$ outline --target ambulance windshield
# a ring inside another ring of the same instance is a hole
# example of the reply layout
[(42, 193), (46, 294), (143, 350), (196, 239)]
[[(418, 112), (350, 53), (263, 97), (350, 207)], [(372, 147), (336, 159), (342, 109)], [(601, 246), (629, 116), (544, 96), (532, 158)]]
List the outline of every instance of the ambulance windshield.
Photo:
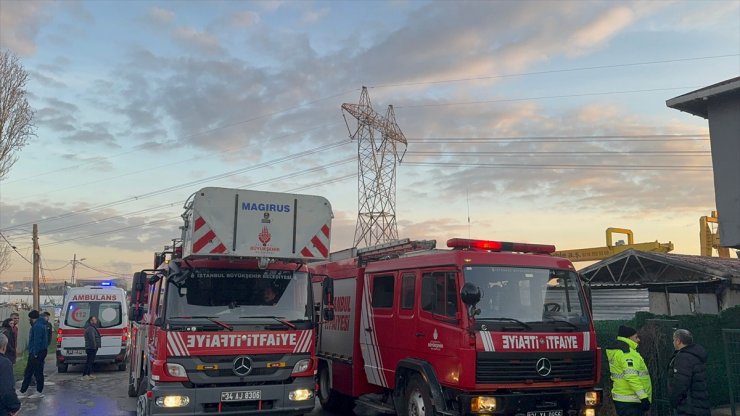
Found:
[(246, 323), (241, 318), (256, 316), (275, 317), (265, 320), (273, 323), (276, 318), (288, 321), (301, 321), (311, 319), (307, 315), (308, 275), (304, 272), (274, 270), (195, 269), (188, 279), (176, 284), (171, 282), (168, 288), (166, 315), (168, 319), (180, 319), (200, 317), (208, 317), (231, 323)]
[(482, 297), (477, 306), (481, 313), (475, 317), (477, 323), (489, 326), (498, 326), (513, 327), (523, 331), (548, 329), (560, 331), (574, 331), (587, 330), (589, 322), (579, 286), (578, 276), (573, 272), (565, 270), (554, 270), (533, 268), (469, 266), (464, 268), (465, 281), (471, 283), (480, 288)]

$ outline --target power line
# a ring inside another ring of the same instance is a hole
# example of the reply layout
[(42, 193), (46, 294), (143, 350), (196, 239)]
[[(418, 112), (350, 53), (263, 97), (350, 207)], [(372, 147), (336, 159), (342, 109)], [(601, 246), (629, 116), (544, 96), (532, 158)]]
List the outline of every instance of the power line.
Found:
[(24, 260), (29, 264), (33, 264), (33, 262), (27, 258), (17, 250), (16, 246), (13, 245), (5, 236), (1, 231), (0, 233), (0, 237), (4, 238), (3, 239), (8, 245), (14, 251)]
[(103, 274), (108, 275), (112, 275), (124, 278), (126, 278), (131, 277), (127, 274), (125, 274), (116, 272), (112, 272), (98, 269), (94, 267), (88, 265), (80, 261), (76, 262), (82, 266), (86, 268), (97, 272)]
[[(102, 236), (108, 234), (115, 233), (157, 224), (180, 218), (179, 216), (156, 220), (139, 224), (101, 232), (62, 240), (46, 244), (47, 247), (63, 244), (68, 242)], [(333, 162), (329, 164), (316, 167), (270, 179), (253, 183), (248, 186), (258, 186), (291, 178), (313, 172), (323, 170), (327, 167), (333, 167), (342, 165), (354, 161), (354, 157), (349, 158)]]
[[(196, 137), (200, 135), (211, 133), (219, 130), (244, 124), (263, 118), (284, 113), (319, 102), (339, 97), (360, 90), (357, 88), (350, 90), (346, 90), (340, 93), (306, 102), (306, 103), (294, 105), (288, 108), (242, 120), (193, 133), (187, 134), (181, 137), (181, 139)], [(36, 174), (25, 178), (20, 178), (5, 182), (8, 184), (39, 177), (65, 170), (76, 169), (86, 165), (100, 162), (100, 160), (90, 160), (85, 162), (77, 163), (75, 165)], [(123, 152), (101, 159), (103, 160), (110, 160), (110, 159), (144, 150), (148, 150), (143, 146), (138, 146), (132, 150)], [(322, 127), (328, 127), (339, 123), (339, 122), (319, 126), (299, 132), (292, 133), (282, 136), (273, 139), (278, 139), (291, 136), (292, 135), (304, 133), (311, 130)], [(231, 148), (218, 153), (226, 153), (235, 150)]]
[(605, 156), (628, 156), (639, 155), (662, 156), (711, 156), (711, 151), (489, 151), (461, 152), (443, 151), (439, 152), (431, 151), (411, 151), (406, 153), (407, 156), (427, 155), (442, 156), (459, 156), (463, 157), (472, 156), (501, 155), (524, 156), (551, 157), (572, 156), (594, 156), (598, 155)]
[(342, 141), (320, 146), (304, 151), (282, 157), (266, 162), (208, 177), (197, 180), (179, 184), (115, 201), (97, 205), (83, 209), (20, 224), (7, 229), (4, 231), (18, 229), (36, 223), (41, 223), (70, 217), (72, 216), (90, 212), (100, 209), (115, 206), (129, 202), (136, 201), (170, 192), (194, 185), (201, 184), (251, 171), (307, 156), (313, 154), (326, 151), (351, 143), (348, 139)]
[(494, 103), (509, 102), (526, 101), (548, 99), (569, 98), (605, 95), (628, 94), (634, 93), (651, 92), (677, 90), (695, 89), (700, 87), (694, 86), (684, 86), (682, 87), (656, 88), (652, 89), (630, 90), (612, 91), (588, 93), (572, 94), (532, 97), (504, 99), (459, 102), (434, 103), (426, 104), (395, 105), (394, 108), (412, 108), (435, 107), (463, 105), (489, 104)]
[[(135, 170), (137, 171), (128, 172), (106, 178), (101, 179), (84, 183), (78, 183), (74, 185), (63, 188), (58, 187), (51, 191), (41, 192), (34, 194), (26, 195), (19, 198), (21, 201), (41, 195), (47, 195), (54, 192), (60, 192), (66, 190), (89, 186), (93, 184), (106, 182), (111, 180), (133, 175), (140, 174), (142, 170)], [(171, 166), (176, 166), (184, 164), (190, 161), (202, 159), (202, 155), (197, 155), (188, 159), (157, 165), (158, 170)], [(328, 127), (340, 123), (335, 123), (325, 124), (301, 131), (288, 134), (273, 138), (277, 140), (298, 134), (301, 134), (324, 127)], [(226, 154), (232, 152), (238, 148), (230, 148), (217, 153), (218, 154)], [(227, 171), (226, 176), (231, 176)]]
[(431, 137), (411, 138), (407, 137), (407, 141), (420, 142), (457, 142), (480, 141), (489, 141), (494, 142), (498, 141), (545, 142), (553, 142), (577, 140), (594, 141), (592, 140), (615, 142), (648, 141), (709, 141), (709, 133), (700, 133), (690, 134), (686, 133), (684, 134), (656, 134), (634, 135), (572, 135), (550, 136), (520, 136), (498, 137)]
[(713, 167), (704, 165), (692, 166), (658, 165), (586, 165), (582, 164), (578, 165), (554, 164), (547, 165), (541, 164), (498, 164), (476, 163), (458, 163), (436, 162), (404, 162), (404, 165), (417, 166), (433, 166), (456, 167), (506, 168), (511, 169), (525, 169), (529, 170), (536, 169), (540, 170), (544, 169), (561, 170), (567, 170), (571, 169), (576, 170), (649, 170), (686, 171), (711, 171)]
[(686, 58), (681, 58), (666, 60), (637, 62), (631, 63), (602, 65), (596, 66), (570, 68), (505, 74), (485, 76), (432, 81), (423, 81), (402, 83), (386, 84), (379, 84), (367, 88), (381, 88), (405, 86), (425, 85), (460, 82), (477, 81), (491, 79), (514, 77), (570, 72), (625, 67), (649, 65), (692, 61), (723, 58), (740, 56), (740, 54), (731, 54)]

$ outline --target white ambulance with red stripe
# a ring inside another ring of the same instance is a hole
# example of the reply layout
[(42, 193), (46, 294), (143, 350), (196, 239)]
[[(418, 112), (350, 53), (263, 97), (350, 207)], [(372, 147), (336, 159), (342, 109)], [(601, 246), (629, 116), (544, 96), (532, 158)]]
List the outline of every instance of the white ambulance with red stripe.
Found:
[(312, 273), (329, 276), (328, 280), (314, 279), (315, 292), (330, 290), (335, 297), (324, 306), (335, 319), (319, 327), (319, 400), (323, 408), (338, 414), (348, 414), (357, 402), (386, 413), (406, 415), (495, 415), (548, 416), (595, 416), (601, 402), (601, 392), (596, 386), (599, 380), (601, 363), (586, 290), (570, 260), (550, 256), (555, 246), (453, 238), (447, 242), (448, 249), (435, 249), (435, 241), (411, 241), (407, 239), (367, 248), (354, 248), (331, 254), (329, 261), (311, 265)]
[(89, 316), (96, 316), (99, 322), (98, 331), (101, 336), (101, 346), (97, 352), (95, 363), (103, 363), (116, 364), (119, 371), (125, 371), (129, 356), (130, 348), (127, 294), (123, 288), (113, 286), (108, 282), (101, 282), (100, 286), (73, 287), (66, 289), (56, 337), (57, 348), (56, 353), (57, 370), (61, 373), (67, 372), (70, 365), (84, 364), (86, 360), (86, 354), (84, 337), (85, 327)]
[(208, 187), (197, 192), (187, 201), (181, 240), (176, 240), (169, 251), (155, 255), (155, 268), (135, 273), (131, 309), (135, 322), (132, 329), (134, 347), (130, 366), (129, 395), (138, 398), (137, 415), (203, 415), (210, 414), (245, 415), (258, 413), (287, 415), (308, 413), (313, 409), (317, 361), (315, 356), (316, 322), (314, 302), (307, 262), (328, 259), (332, 213), (330, 203), (323, 197)]

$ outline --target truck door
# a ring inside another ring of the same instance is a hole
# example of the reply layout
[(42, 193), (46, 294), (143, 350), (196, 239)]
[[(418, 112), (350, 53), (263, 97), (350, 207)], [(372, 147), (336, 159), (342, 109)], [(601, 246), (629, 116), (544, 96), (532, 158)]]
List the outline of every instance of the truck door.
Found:
[(396, 331), (397, 336), (393, 345), (395, 350), (396, 357), (395, 362), (407, 357), (411, 357), (415, 356), (418, 328), (418, 314), (415, 310), (415, 305), (417, 297), (417, 280), (416, 272), (402, 272), (400, 279), (399, 301), (397, 310)]
[(457, 272), (453, 270), (422, 271), (420, 286), (420, 299), (417, 330), (414, 334), (416, 339), (416, 350), (420, 357), (432, 364), (440, 381), (444, 383), (457, 384), (461, 370), (459, 350), (462, 342), (467, 339), (461, 325), (461, 305), (457, 281)]
[(360, 331), (360, 345), (363, 357), (365, 374), (369, 383), (384, 387), (389, 387), (388, 380), (393, 383), (395, 372), (395, 362), (393, 362), (393, 345), (398, 339), (394, 322), (394, 310), (395, 278), (394, 274), (367, 275), (364, 284)]

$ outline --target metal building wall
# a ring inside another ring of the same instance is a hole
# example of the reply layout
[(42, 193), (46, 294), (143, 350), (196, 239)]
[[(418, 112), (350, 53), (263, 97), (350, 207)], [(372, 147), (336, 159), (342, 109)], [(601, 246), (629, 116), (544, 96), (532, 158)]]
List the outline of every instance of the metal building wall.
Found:
[(623, 320), (632, 319), (637, 311), (649, 312), (650, 308), (648, 292), (646, 288), (641, 289), (619, 288), (606, 288), (592, 287), (591, 294), (594, 320)]

